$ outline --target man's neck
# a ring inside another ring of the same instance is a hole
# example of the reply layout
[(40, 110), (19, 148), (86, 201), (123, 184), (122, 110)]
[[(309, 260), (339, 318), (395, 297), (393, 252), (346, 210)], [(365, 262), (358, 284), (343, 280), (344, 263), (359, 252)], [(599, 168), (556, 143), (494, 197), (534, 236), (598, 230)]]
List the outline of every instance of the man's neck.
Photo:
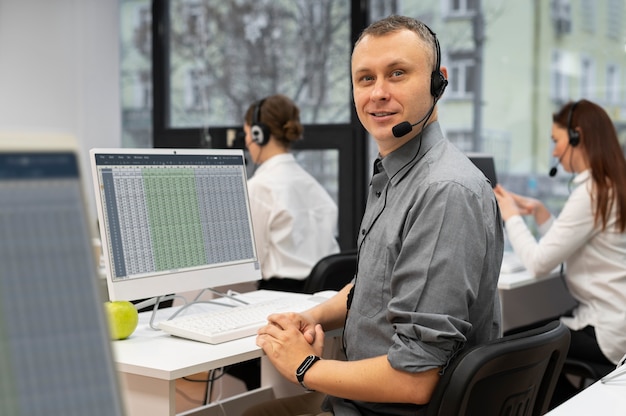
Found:
[(429, 121), (426, 125), (422, 127), (421, 125), (415, 126), (412, 132), (400, 138), (396, 138), (391, 140), (377, 141), (378, 149), (379, 153), (383, 158), (406, 144), (417, 136), (422, 134), (425, 129), (431, 124), (437, 120), (436, 113)]

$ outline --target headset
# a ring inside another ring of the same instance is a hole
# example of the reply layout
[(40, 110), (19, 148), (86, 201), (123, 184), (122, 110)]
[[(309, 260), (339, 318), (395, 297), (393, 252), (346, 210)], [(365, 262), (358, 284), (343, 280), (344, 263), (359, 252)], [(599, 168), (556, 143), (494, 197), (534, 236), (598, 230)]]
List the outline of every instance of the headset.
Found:
[[(430, 118), (438, 101), (443, 94), (448, 84), (448, 81), (440, 70), (441, 64), (441, 53), (439, 41), (435, 33), (424, 23), (424, 26), (432, 36), (435, 46), (435, 65), (431, 73), (430, 92), (433, 97), (433, 103), (429, 110), (421, 119), (414, 123), (409, 122), (408, 120), (395, 125), (392, 129), (392, 133), (396, 138), (400, 138), (411, 132), (412, 128)], [(425, 124), (423, 124), (422, 131), (425, 126)]]
[(437, 100), (442, 96), (448, 83), (448, 81), (440, 70), (441, 64), (441, 51), (439, 42), (437, 37), (435, 33), (426, 25), (424, 25), (431, 34), (435, 44), (435, 52), (436, 56), (435, 62), (435, 66), (431, 75), (431, 83), (430, 87), (431, 95)]
[(572, 105), (568, 114), (567, 129), (569, 139), (569, 143), (572, 147), (576, 147), (580, 141), (580, 133), (572, 127), (572, 122), (574, 110), (580, 101), (575, 101)]
[(253, 117), (250, 131), (251, 135), (252, 141), (260, 146), (266, 145), (269, 141), (270, 136), (271, 132), (269, 127), (265, 124), (261, 122), (260, 118), (261, 114), (261, 108), (265, 100), (266, 99), (261, 99), (255, 106), (253, 113)]

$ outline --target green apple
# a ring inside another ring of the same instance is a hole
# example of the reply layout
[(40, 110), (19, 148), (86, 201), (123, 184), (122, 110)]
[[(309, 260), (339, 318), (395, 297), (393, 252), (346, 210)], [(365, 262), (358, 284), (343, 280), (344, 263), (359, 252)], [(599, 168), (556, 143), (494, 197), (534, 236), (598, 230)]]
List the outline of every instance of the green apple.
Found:
[(138, 322), (138, 312), (134, 305), (128, 301), (109, 301), (104, 303), (111, 337), (114, 340), (119, 340), (127, 338), (133, 333), (137, 326)]

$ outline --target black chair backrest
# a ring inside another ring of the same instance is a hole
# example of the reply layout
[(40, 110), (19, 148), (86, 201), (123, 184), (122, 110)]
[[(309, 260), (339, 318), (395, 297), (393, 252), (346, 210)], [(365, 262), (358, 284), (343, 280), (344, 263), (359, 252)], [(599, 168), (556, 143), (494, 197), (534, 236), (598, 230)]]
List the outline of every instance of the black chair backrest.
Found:
[(452, 361), (441, 377), (440, 381), (434, 392), (426, 413), (428, 416), (469, 415), (489, 416), (493, 415), (534, 416), (546, 413), (569, 347), (570, 337), (569, 329), (559, 321), (554, 321), (541, 327), (507, 336), (461, 352)]
[(582, 390), (597, 381), (611, 372), (615, 369), (615, 365), (611, 365), (604, 363), (600, 363), (567, 357), (563, 366), (562, 373), (568, 375), (573, 375), (578, 381), (576, 386), (578, 390)]
[(317, 264), (314, 266), (306, 280), (303, 292), (310, 294), (325, 290), (339, 290), (352, 280), (356, 271), (357, 257), (356, 251), (348, 251), (327, 256), (319, 260)]

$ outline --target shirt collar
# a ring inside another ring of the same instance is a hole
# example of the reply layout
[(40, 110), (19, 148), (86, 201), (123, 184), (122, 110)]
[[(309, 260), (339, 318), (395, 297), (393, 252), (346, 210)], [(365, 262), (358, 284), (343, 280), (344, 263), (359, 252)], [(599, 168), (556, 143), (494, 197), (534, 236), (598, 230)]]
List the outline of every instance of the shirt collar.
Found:
[(398, 174), (401, 170), (416, 163), (425, 154), (438, 142), (444, 139), (440, 126), (437, 120), (424, 127), (423, 133), (419, 133), (412, 139), (399, 148), (395, 150), (382, 159), (382, 163), (386, 173), (391, 179), (394, 184), (398, 182), (401, 178)]
[(588, 169), (581, 172), (574, 177), (573, 182), (576, 186), (586, 181), (591, 178), (591, 171), (592, 170)]
[(275, 166), (279, 165), (286, 162), (295, 161), (295, 158), (292, 153), (281, 153), (270, 158), (266, 160), (260, 165), (257, 168), (256, 172), (261, 172), (264, 170), (268, 170)]

